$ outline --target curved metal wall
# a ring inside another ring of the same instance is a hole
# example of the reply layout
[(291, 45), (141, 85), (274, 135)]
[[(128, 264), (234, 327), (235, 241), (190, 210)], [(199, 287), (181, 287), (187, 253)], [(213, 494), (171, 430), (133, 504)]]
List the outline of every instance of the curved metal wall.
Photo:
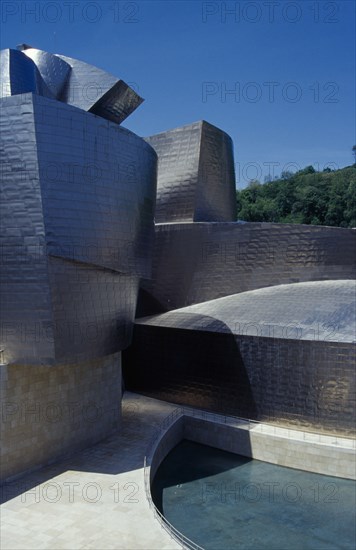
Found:
[(354, 375), (355, 355), (355, 346), (350, 343), (300, 340), (234, 335), (225, 333), (162, 327), (157, 320), (156, 327), (143, 322), (135, 325), (132, 345), (123, 352), (124, 377), (127, 389), (158, 399), (240, 417), (266, 421), (285, 426), (302, 427), (306, 430), (355, 436), (355, 379)]
[(75, 361), (114, 353), (129, 345), (140, 276), (150, 277), (156, 183), (156, 153), (143, 139), (113, 123), (71, 106), (33, 94), (25, 94), (1, 99), (2, 149), (2, 189), (1, 218), (2, 228), (1, 345), (6, 363), (16, 362), (49, 364), (61, 361)]
[(266, 223), (178, 223), (156, 225), (152, 278), (142, 282), (142, 291), (138, 310), (140, 316), (166, 311), (237, 293), (281, 284), (332, 279), (352, 279), (356, 277), (356, 231), (352, 229), (316, 226)]

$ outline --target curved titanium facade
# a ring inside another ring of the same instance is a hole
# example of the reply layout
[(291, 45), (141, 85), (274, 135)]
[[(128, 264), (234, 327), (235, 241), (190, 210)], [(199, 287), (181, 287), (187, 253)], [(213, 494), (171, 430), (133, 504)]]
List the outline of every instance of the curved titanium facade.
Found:
[(0, 50), (0, 73), (1, 79), (0, 98), (9, 97), (13, 95), (21, 94), (30, 92), (52, 98), (55, 97), (45, 83), (35, 63), (21, 52), (16, 50), (8, 49)]
[(135, 325), (133, 345), (124, 352), (126, 385), (129, 389), (160, 399), (242, 417), (297, 426), (312, 430), (351, 435), (355, 434), (355, 379), (354, 375), (355, 355), (355, 311), (353, 306), (355, 286), (353, 281), (326, 281), (278, 286), (244, 293), (137, 320)]
[(60, 99), (69, 104), (91, 112), (97, 115), (119, 124), (129, 116), (143, 101), (141, 97), (123, 81), (98, 68), (73, 58), (57, 54), (57, 57), (66, 62), (71, 68), (71, 72), (65, 88)]
[[(73, 445), (92, 443), (118, 427), (121, 395), (121, 351), (130, 345), (139, 286), (142, 279), (139, 317), (166, 310), (171, 312), (137, 321), (132, 345), (125, 353), (125, 371), (127, 387), (158, 398), (240, 416), (298, 425), (329, 432), (351, 434), (354, 426), (353, 383), (354, 355), (352, 315), (354, 288), (349, 279), (355, 277), (356, 230), (338, 228), (258, 223), (237, 223), (232, 141), (226, 133), (203, 121), (143, 139), (119, 125), (143, 100), (123, 81), (95, 67), (66, 56), (44, 52), (25, 45), (18, 50), (3, 50), (0, 57), (2, 82), (1, 111), (1, 261), (0, 373), (6, 381), (6, 441), (5, 477), (54, 458)], [(25, 404), (41, 402), (44, 408), (58, 396), (60, 408), (73, 401), (74, 390), (79, 390), (83, 407), (96, 398), (96, 409), (105, 411), (95, 426), (77, 425), (81, 418), (75, 415), (76, 443), (65, 419), (49, 434), (46, 419), (24, 428), (20, 398)], [(41, 452), (25, 461), (23, 449), (42, 445)], [(46, 366), (55, 365), (52, 376)], [(26, 365), (37, 365), (32, 372)]]
[(225, 132), (204, 121), (182, 127), (145, 138), (148, 143), (154, 148), (158, 156), (157, 198), (155, 219), (156, 223), (167, 222), (200, 221), (236, 221), (236, 209), (235, 178), (232, 140)]
[(179, 223), (156, 225), (152, 278), (142, 282), (142, 289), (138, 312), (142, 316), (178, 308), (237, 293), (280, 284), (333, 279), (354, 279), (356, 275), (356, 233), (355, 229), (301, 225), (265, 223)]
[(150, 271), (156, 179), (156, 153), (143, 139), (113, 123), (68, 105), (33, 94), (23, 94), (1, 100), (2, 146), (2, 184), (3, 200), (1, 206), (2, 240), (1, 343), (6, 363), (36, 363), (49, 364), (60, 361), (76, 361), (115, 353), (129, 344), (140, 276), (150, 277)]
[[(4, 444), (1, 450), (1, 481), (18, 475), (102, 439), (120, 428), (122, 387), (120, 351), (130, 344), (140, 277), (150, 277), (154, 226), (157, 166), (157, 154), (144, 140), (118, 125), (143, 101), (128, 85), (101, 70), (74, 59), (45, 52), (23, 45), (17, 50), (4, 50), (0, 54), (2, 84), (0, 104), (1, 146), (1, 198), (0, 361), (0, 378), (4, 382), (1, 428)], [(50, 416), (56, 410), (54, 424)]]
[(144, 100), (123, 81), (98, 68), (78, 60), (58, 54), (53, 54), (24, 45), (20, 51), (9, 49), (0, 51), (0, 72), (2, 81), (1, 98), (30, 92), (57, 100), (90, 112), (118, 124), (127, 118)]
[(71, 66), (67, 63), (57, 56), (50, 53), (32, 48), (24, 49), (22, 53), (34, 61), (44, 81), (55, 99), (60, 99), (71, 73)]

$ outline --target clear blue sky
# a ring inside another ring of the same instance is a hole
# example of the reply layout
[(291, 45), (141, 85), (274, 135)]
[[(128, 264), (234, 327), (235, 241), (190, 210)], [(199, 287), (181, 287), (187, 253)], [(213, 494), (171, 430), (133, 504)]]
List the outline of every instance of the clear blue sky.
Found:
[(341, 167), (352, 164), (351, 149), (355, 141), (355, 114), (354, 95), (355, 73), (355, 8), (353, 0), (329, 1), (299, 1), (277, 0), (228, 2), (172, 1), (93, 1), (77, 0), (49, 1), (3, 0), (1, 4), (1, 48), (14, 47), (21, 41), (47, 51), (68, 55), (98, 66), (130, 83), (146, 100), (124, 123), (126, 127), (144, 136), (203, 119), (225, 130), (234, 139), (237, 186), (242, 188), (250, 178), (263, 179), (273, 162), (276, 175), (286, 168), (291, 170), (311, 164), (321, 169), (326, 165)]

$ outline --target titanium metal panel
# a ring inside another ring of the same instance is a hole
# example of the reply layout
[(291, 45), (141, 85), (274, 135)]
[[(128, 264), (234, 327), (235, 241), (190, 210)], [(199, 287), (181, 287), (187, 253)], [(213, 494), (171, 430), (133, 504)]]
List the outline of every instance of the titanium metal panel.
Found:
[(264, 223), (177, 223), (156, 225), (156, 232), (153, 262), (152, 280), (143, 280), (141, 296), (138, 308), (138, 315), (142, 316), (170, 310), (237, 293), (281, 284), (332, 279), (356, 279), (356, 231), (352, 229), (304, 225)]
[(162, 222), (193, 221), (195, 210), (195, 195), (198, 184), (199, 162), (201, 134), (201, 123), (198, 123), (146, 138), (147, 142), (154, 148), (158, 156), (157, 191), (155, 219), (156, 223)]
[(54, 97), (43, 80), (34, 62), (23, 53), (17, 50), (6, 49), (0, 51), (0, 69), (1, 83), (0, 98), (10, 97), (11, 96), (30, 92), (48, 97)]
[(90, 112), (120, 125), (144, 100), (136, 94), (124, 81), (119, 80), (90, 108)]
[(51, 328), (52, 320), (50, 289), (48, 283), (47, 257), (45, 249), (45, 230), (41, 200), (41, 189), (38, 166), (32, 94), (25, 94), (0, 100), (1, 145), (0, 152), (1, 186), (0, 217), (1, 268), (0, 301), (1, 305), (0, 344), (4, 350), (3, 359), (13, 362), (25, 358), (33, 357), (34, 349), (44, 362), (53, 357), (54, 347)]
[(355, 387), (354, 368), (356, 357), (354, 344), (343, 343), (265, 338), (256, 336), (235, 336), (227, 334), (140, 325), (134, 328), (133, 344), (123, 352), (125, 386), (128, 390), (161, 400), (220, 413), (267, 422), (287, 427), (295, 427), (308, 431), (344, 435), (348, 437), (355, 437)]
[(27, 48), (22, 51), (26, 56), (33, 60), (39, 71), (44, 81), (51, 92), (54, 98), (59, 99), (62, 93), (71, 71), (70, 65), (55, 55), (44, 51), (32, 48)]
[(119, 124), (129, 116), (144, 100), (137, 93), (124, 82), (100, 69), (75, 59), (57, 54), (52, 54), (22, 44), (21, 51), (9, 49), (0, 51), (0, 71), (2, 83), (1, 98), (30, 92), (56, 99), (68, 104), (93, 113), (103, 118)]
[(125, 383), (128, 389), (159, 399), (227, 414), (271, 422), (286, 426), (297, 426), (307, 430), (350, 435), (355, 435), (355, 289), (353, 281), (326, 281), (285, 285), (244, 293), (137, 320), (135, 325), (133, 343), (123, 354)]
[(57, 361), (73, 362), (73, 356), (76, 361), (105, 356), (127, 347), (131, 343), (133, 323), (138, 289), (139, 278), (131, 274), (124, 274), (83, 263), (69, 261), (49, 256), (48, 270), (52, 302), (53, 328), (53, 339), (55, 350), (55, 357)]
[(200, 121), (192, 124), (145, 138), (156, 151), (158, 155), (158, 171), (157, 188), (156, 223), (167, 222), (213, 221), (234, 221), (236, 216), (235, 179), (232, 140), (226, 133), (204, 121)]
[(136, 324), (141, 324), (180, 329), (200, 330), (208, 332), (224, 332), (229, 334), (259, 336), (274, 338), (312, 340), (356, 343), (356, 335), (355, 280), (331, 280), (280, 285), (241, 293), (201, 303), (154, 316), (136, 320)]
[(236, 193), (233, 146), (232, 140), (225, 132), (202, 120), (201, 150), (199, 164), (199, 181), (195, 203), (195, 211), (194, 222), (217, 221), (223, 222), (230, 221), (235, 221), (237, 217)]
[(150, 277), (154, 227), (153, 223), (156, 187), (156, 154), (146, 142), (125, 128), (68, 105), (35, 97), (34, 101), (38, 158), (42, 193), (42, 204), (45, 222), (47, 250), (53, 256), (93, 264), (120, 272), (133, 274), (144, 277)]
[(156, 173), (156, 154), (144, 140), (115, 124), (70, 106), (33, 94), (25, 94), (1, 99), (2, 202), (1, 207), (2, 236), (1, 335), (0, 343), (4, 353), (2, 359), (8, 363), (47, 364), (76, 361), (111, 354), (127, 346), (130, 340), (140, 274), (149, 277)]
[(141, 104), (144, 100), (140, 96), (123, 81), (118, 79), (112, 75), (98, 68), (78, 60), (62, 55), (54, 54), (59, 58), (67, 63), (72, 68), (68, 81), (61, 98), (64, 102), (84, 110), (93, 112), (95, 114), (119, 124)]

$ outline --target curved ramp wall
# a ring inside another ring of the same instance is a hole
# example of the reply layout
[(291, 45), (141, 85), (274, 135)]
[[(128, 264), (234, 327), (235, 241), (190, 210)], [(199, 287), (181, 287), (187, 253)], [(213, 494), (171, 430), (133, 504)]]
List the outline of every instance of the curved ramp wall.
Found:
[(162, 400), (244, 418), (272, 422), (285, 426), (294, 426), (313, 431), (351, 436), (355, 435), (355, 315), (353, 305), (355, 287), (353, 281), (327, 281), (278, 286), (244, 293), (137, 320), (135, 324), (133, 343), (124, 353), (124, 373), (127, 389)]
[(334, 279), (356, 279), (356, 230), (341, 228), (303, 225), (262, 223), (173, 223), (156, 225), (152, 278), (142, 280), (138, 317), (174, 309), (238, 293), (270, 286), (300, 282)]

